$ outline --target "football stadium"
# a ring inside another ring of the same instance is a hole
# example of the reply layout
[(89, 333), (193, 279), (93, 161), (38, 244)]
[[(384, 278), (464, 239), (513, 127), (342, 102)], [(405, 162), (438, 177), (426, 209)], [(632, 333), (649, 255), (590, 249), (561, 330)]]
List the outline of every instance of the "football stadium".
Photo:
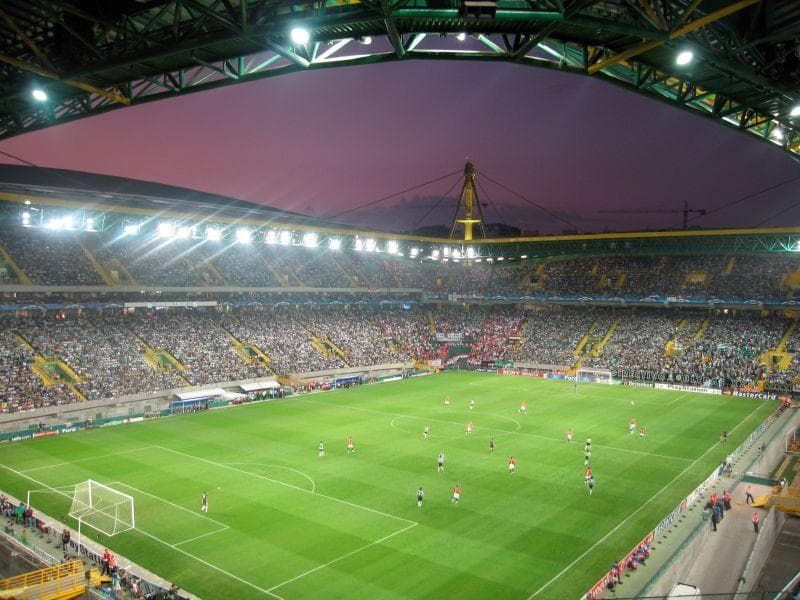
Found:
[[(765, 154), (797, 161), (800, 150), (800, 5), (790, 0), (473, 1), (325, 2), (166, 0), (109, 3), (0, 1), (0, 154), (12, 162), (0, 169), (0, 598), (105, 599), (495, 598), (510, 599), (695, 598), (782, 600), (800, 595), (800, 225), (793, 221), (794, 197), (776, 212), (762, 195), (792, 184), (800, 175), (739, 196), (693, 199), (676, 185), (670, 205), (624, 207), (595, 202), (591, 212), (624, 214), (625, 227), (575, 227), (568, 211), (531, 201), (466, 158), (446, 175), (337, 211), (298, 210), (167, 183), (41, 165), (12, 152), (3, 141), (127, 114), (121, 109), (181, 95), (307, 71), (408, 60), (512, 63), (525, 77), (555, 69), (570, 81), (597, 80), (638, 96), (652, 106), (744, 140)], [(360, 224), (352, 215), (433, 184), (448, 186), (413, 227), (401, 226), (387, 211), (377, 225)], [(541, 234), (501, 210), (496, 193), (522, 199), (525, 211), (559, 229)], [(743, 225), (714, 225), (719, 212), (744, 209)], [(675, 226), (645, 227), (635, 217), (655, 212)]]

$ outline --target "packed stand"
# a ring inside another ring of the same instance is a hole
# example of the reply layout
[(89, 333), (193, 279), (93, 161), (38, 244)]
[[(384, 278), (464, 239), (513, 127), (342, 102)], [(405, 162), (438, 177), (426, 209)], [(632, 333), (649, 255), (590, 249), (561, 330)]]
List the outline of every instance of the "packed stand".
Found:
[(35, 284), (50, 285), (103, 285), (103, 279), (94, 268), (79, 243), (79, 236), (78, 232), (13, 228), (0, 230), (4, 246), (17, 265)]

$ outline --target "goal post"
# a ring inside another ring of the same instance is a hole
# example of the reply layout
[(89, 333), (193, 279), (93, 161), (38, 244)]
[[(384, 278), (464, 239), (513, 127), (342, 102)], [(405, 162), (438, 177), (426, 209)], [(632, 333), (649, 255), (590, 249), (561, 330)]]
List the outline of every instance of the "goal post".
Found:
[(129, 495), (90, 479), (75, 485), (69, 516), (75, 518), (79, 524), (84, 524), (107, 536), (113, 536), (117, 534), (135, 528), (134, 498)]
[(611, 370), (605, 369), (579, 368), (576, 373), (576, 381), (581, 382), (611, 384), (613, 383), (613, 373)]

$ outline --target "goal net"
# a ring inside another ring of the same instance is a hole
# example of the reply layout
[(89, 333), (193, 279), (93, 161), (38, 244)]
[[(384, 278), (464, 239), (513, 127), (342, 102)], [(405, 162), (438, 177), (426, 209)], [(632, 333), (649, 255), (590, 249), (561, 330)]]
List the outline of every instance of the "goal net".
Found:
[(596, 369), (582, 368), (577, 371), (576, 376), (578, 382), (584, 382), (610, 384), (613, 383), (613, 374), (611, 370), (603, 369)]
[(111, 536), (135, 528), (135, 523), (133, 498), (112, 488), (92, 480), (88, 480), (75, 486), (69, 515), (84, 524), (106, 535)]

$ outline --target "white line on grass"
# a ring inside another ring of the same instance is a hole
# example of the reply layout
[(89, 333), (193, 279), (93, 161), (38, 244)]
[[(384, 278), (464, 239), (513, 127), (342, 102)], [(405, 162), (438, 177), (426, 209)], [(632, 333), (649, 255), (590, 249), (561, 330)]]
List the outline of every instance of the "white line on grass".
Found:
[(114, 485), (125, 487), (143, 495), (149, 496), (176, 508), (189, 513), (193, 516), (213, 523), (219, 526), (219, 528), (209, 532), (175, 543), (175, 545), (179, 545), (187, 543), (194, 540), (214, 534), (223, 532), (231, 528), (230, 526), (214, 519), (195, 512), (189, 509), (174, 503), (159, 496), (155, 495), (122, 482), (113, 482), (106, 484), (110, 487), (114, 487)]
[(403, 533), (415, 527), (418, 524), (415, 522), (398, 531), (356, 549), (338, 557), (328, 562), (311, 569), (294, 577), (269, 588), (268, 592), (277, 589), (333, 564), (356, 554), (375, 545), (382, 543), (387, 540)]
[[(527, 599), (530, 600), (538, 595), (576, 565), (581, 560), (607, 539), (634, 516), (642, 510), (677, 480), (693, 467), (710, 452), (720, 444), (718, 440), (702, 454), (650, 498), (641, 505), (594, 544), (579, 556), (571, 563), (536, 591)], [(762, 407), (759, 405), (728, 433), (731, 433), (737, 429), (756, 412)]]
[(304, 472), (293, 468), (284, 466), (271, 464), (255, 462), (229, 462), (224, 465), (253, 465), (265, 467), (272, 467), (292, 471), (306, 478), (310, 482), (312, 487), (310, 491), (313, 493), (315, 490), (316, 485), (314, 480)]
[(417, 524), (417, 522), (372, 508), (354, 503), (338, 498), (324, 494), (278, 480), (262, 475), (217, 462), (198, 456), (169, 448), (160, 446), (156, 446), (156, 448), (203, 462), (219, 467), (261, 479), (309, 494), (322, 497), (343, 504), (411, 524)]
[(57, 467), (66, 466), (83, 462), (91, 461), (134, 452), (155, 448), (155, 446), (145, 446), (116, 452), (99, 454), (99, 455), (76, 460), (72, 461), (59, 463), (22, 470), (19, 472), (24, 473), (28, 473), (41, 470), (45, 470)]
[[(134, 528), (133, 530), (162, 544), (208, 567), (263, 593), (268, 595), (278, 600), (284, 600), (282, 597), (261, 587), (200, 558), (178, 547), (139, 528)], [(68, 498), (72, 498), (72, 495), (58, 490), (22, 472), (5, 465), (0, 464), (0, 468), (3, 468), (46, 488), (48, 488)]]
[[(318, 403), (326, 405), (354, 410), (381, 414), (389, 416), (400, 417), (424, 421), (432, 421), (456, 425), (464, 425), (461, 423), (430, 417), (421, 417), (413, 415), (401, 414), (354, 406), (337, 403), (330, 403), (304, 398), (303, 401)], [(692, 462), (691, 458), (680, 457), (675, 456), (641, 451), (630, 449), (602, 445), (593, 443), (593, 447), (615, 451), (662, 458), (685, 462)], [(496, 433), (505, 433), (546, 440), (564, 444), (564, 439), (539, 434), (527, 433), (516, 430), (512, 431), (477, 425), (473, 425), (475, 429), (482, 429)], [(492, 413), (481, 413), (500, 418), (513, 419)]]

